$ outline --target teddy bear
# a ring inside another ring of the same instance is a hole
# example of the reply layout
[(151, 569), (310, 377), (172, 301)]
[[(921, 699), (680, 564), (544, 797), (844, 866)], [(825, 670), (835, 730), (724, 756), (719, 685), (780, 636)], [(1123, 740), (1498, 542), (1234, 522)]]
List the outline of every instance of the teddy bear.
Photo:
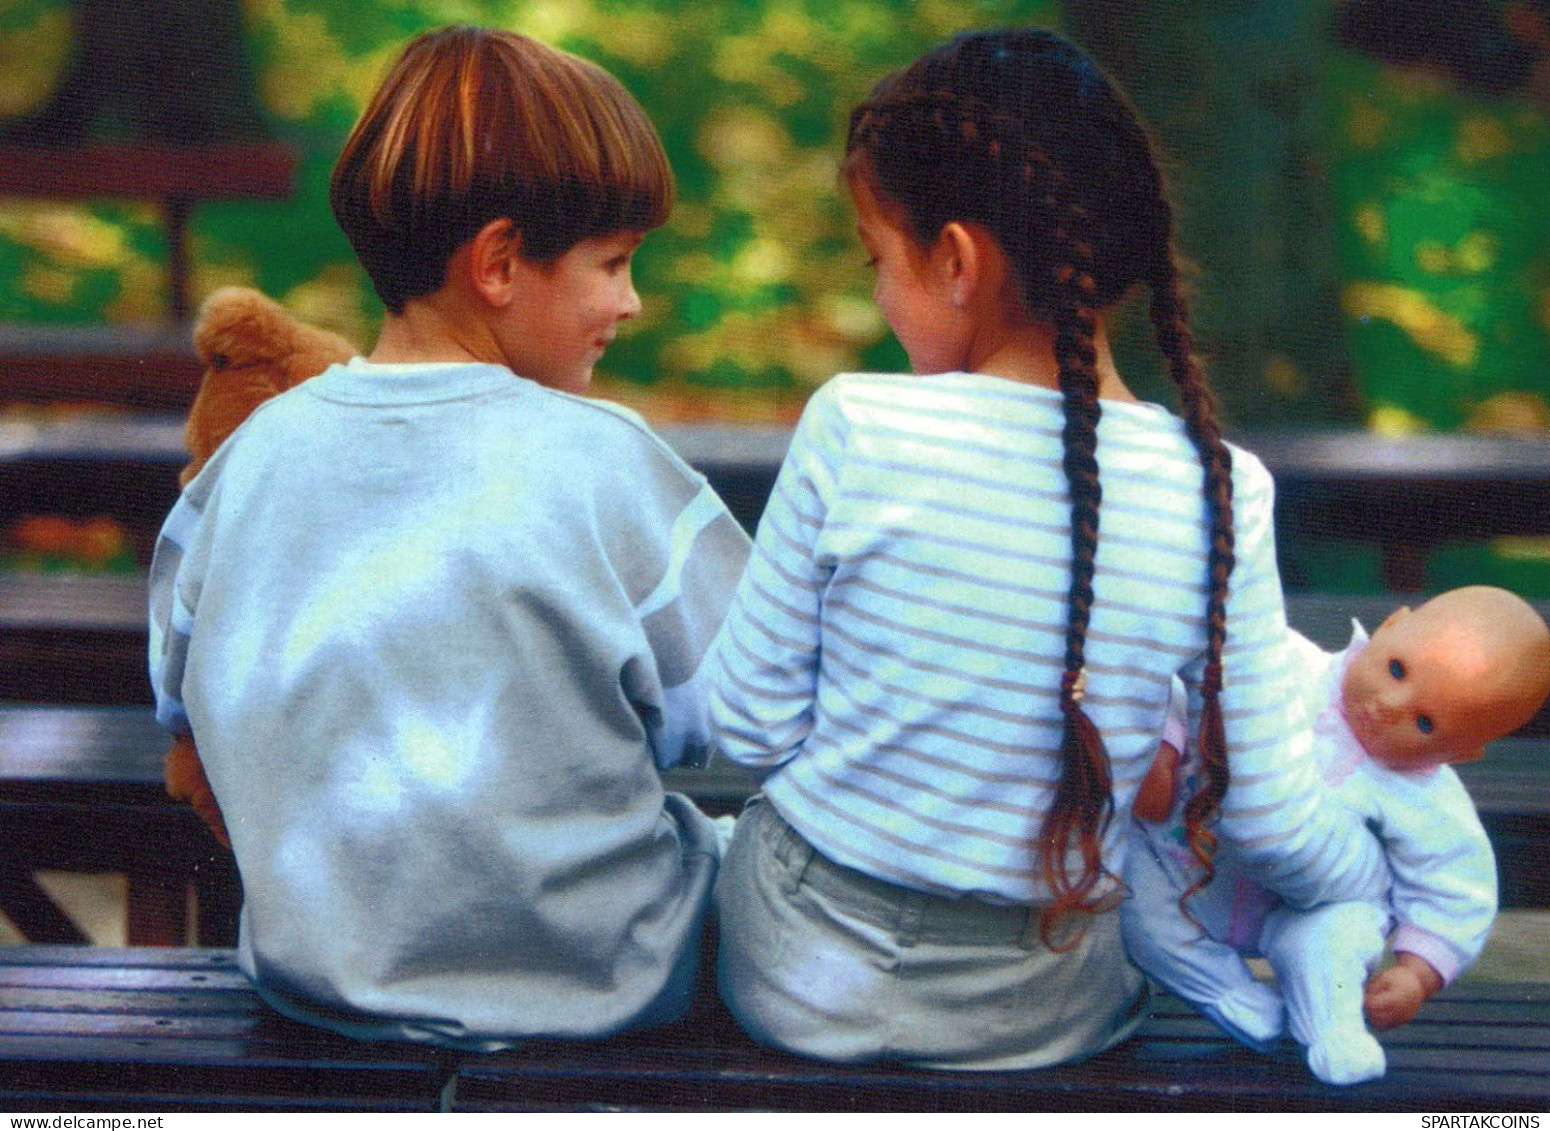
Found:
[[(215, 290), (202, 305), (193, 332), (194, 351), (204, 366), (200, 387), (190, 409), (184, 432), (190, 460), (180, 474), (180, 485), (186, 486), (225, 440), (264, 401), (299, 384), (336, 363), (343, 363), (360, 352), (346, 338), (300, 321), (267, 296), (249, 288), (231, 286)], [(220, 843), (230, 849), (230, 837), (190, 736), (176, 738), (164, 761), (164, 781), (169, 796), (189, 802)]]

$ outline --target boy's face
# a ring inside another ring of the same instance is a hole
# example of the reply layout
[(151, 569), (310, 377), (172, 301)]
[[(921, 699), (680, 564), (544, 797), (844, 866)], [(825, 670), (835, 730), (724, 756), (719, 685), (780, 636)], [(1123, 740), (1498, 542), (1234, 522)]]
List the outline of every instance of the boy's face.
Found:
[(514, 258), (518, 296), (502, 315), (496, 332), (507, 363), (514, 372), (548, 387), (579, 393), (589, 388), (594, 367), (616, 335), (620, 323), (638, 314), (642, 306), (631, 280), (632, 255), (643, 239), (639, 232), (623, 232), (583, 240), (550, 263), (535, 263), (518, 256)]
[(1351, 729), (1369, 756), (1392, 769), (1414, 770), (1477, 758), (1486, 743), (1501, 736), (1500, 720), (1478, 693), (1492, 660), (1481, 634), (1464, 625), (1400, 609), (1373, 634), (1367, 647), (1350, 662), (1342, 686), (1343, 710)]

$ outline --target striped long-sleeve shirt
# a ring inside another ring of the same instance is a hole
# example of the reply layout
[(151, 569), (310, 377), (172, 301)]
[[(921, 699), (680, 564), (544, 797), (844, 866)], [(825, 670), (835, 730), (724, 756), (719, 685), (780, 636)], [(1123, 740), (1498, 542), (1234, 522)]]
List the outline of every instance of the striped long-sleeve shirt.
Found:
[[(1058, 780), (1062, 717), (1057, 700), (1066, 636), (1070, 548), (1068, 491), (1061, 465), (1063, 413), (1058, 393), (1001, 379), (960, 373), (933, 376), (841, 375), (819, 390), (807, 407), (760, 525), (755, 551), (717, 645), (712, 707), (724, 752), (741, 763), (773, 769), (765, 788), (770, 801), (816, 848), (837, 862), (909, 888), (1017, 903), (1046, 901), (1037, 841)], [(1174, 674), (1190, 689), (1191, 728), (1197, 728), (1205, 641), (1207, 526), (1199, 458), (1180, 421), (1158, 406), (1104, 401), (1097, 448), (1103, 496), (1084, 706), (1103, 736), (1113, 768), (1115, 813), (1102, 842), (1106, 867), (1120, 875), (1130, 806), (1157, 746)], [(1275, 561), (1271, 478), (1254, 457), (1235, 449), (1236, 564), (1229, 599), (1223, 702), (1232, 779), (1219, 824), (1258, 878), (1295, 904), (1311, 904), (1370, 876), (1379, 863), (1371, 839), (1340, 806), (1327, 805), (1288, 678), (1284, 608)]]

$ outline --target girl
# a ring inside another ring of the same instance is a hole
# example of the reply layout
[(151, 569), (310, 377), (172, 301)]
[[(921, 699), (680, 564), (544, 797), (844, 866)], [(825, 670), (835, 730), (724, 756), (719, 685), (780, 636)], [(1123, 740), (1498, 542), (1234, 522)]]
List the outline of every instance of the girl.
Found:
[[(1272, 482), (1258, 461), (1223, 444), (1193, 348), (1173, 247), (1173, 218), (1149, 142), (1126, 98), (1089, 60), (1055, 34), (1035, 29), (964, 34), (882, 83), (852, 115), (844, 170), (877, 277), (875, 295), (917, 375), (842, 375), (815, 394), (798, 428), (718, 647), (713, 713), (729, 756), (774, 771), (739, 825), (719, 884), (721, 992), (756, 1039), (836, 1061), (888, 1057), (941, 1068), (1018, 1069), (1084, 1057), (1123, 1039), (1141, 1016), (1146, 984), (1121, 950), (1118, 916), (1127, 815), (1156, 743), (1174, 674), (1184, 679), (1209, 769), (1190, 810), (1189, 833), (1206, 878), (1214, 827), (1240, 847), (1264, 882), (1296, 905), (1313, 903), (1378, 866), (1370, 837), (1323, 797), (1283, 688), (1285, 623), (1271, 531)], [(1104, 317), (1138, 282), (1148, 286), (1155, 334), (1181, 395), (1183, 420), (1133, 398), (1111, 359)]]

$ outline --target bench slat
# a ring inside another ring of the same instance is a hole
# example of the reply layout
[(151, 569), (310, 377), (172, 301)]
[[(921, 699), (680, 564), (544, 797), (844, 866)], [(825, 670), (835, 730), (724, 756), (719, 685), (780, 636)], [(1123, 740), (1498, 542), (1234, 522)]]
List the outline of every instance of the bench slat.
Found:
[(464, 1055), (396, 1042), (359, 1043), (289, 1021), (267, 1010), (237, 974), (232, 951), (24, 946), (0, 949), (0, 1101), (33, 1110), (72, 1109), (431, 1109), (440, 1101), (442, 1085), (456, 1072), (453, 1110), (597, 1109), (986, 1110), (1404, 1110), (1542, 1110), (1550, 1095), (1550, 986), (1466, 982), (1447, 988), (1412, 1025), (1383, 1037), (1392, 1066), (1385, 1080), (1342, 1090), (1318, 1084), (1288, 1041), (1266, 1057), (1237, 1046), (1177, 999), (1159, 996), (1138, 1038), (1083, 1064), (1034, 1072), (973, 1074), (915, 1071), (891, 1065), (833, 1066), (754, 1046), (715, 1002), (699, 1002), (693, 1016), (678, 1026), (599, 1042), (544, 1041), (499, 1054)]
[(201, 1016), (213, 1013), (237, 1016), (252, 1016), (263, 1012), (263, 1007), (246, 984), (228, 989), (200, 989), (198, 993), (167, 990), (154, 1000), (147, 995), (154, 991), (95, 987), (61, 987), (54, 985), (32, 984), (20, 985), (0, 983), (0, 990), (4, 995), (5, 1011), (72, 1014), (99, 1013), (130, 1013), (152, 1002), (159, 1017)]

